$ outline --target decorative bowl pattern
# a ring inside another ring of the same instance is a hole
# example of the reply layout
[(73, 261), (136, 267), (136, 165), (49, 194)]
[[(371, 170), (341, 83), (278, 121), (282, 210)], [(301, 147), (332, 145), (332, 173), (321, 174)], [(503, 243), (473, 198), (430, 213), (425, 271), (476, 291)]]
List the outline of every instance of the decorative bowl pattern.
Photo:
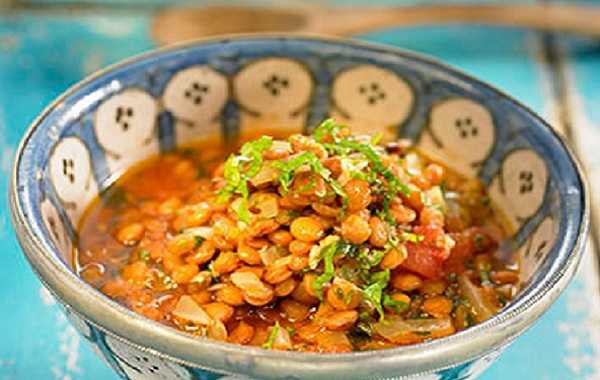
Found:
[[(119, 375), (127, 379), (212, 379), (238, 375), (262, 378), (393, 378), (449, 380), (474, 378), (490, 364), (511, 341), (535, 321), (557, 297), (572, 276), (581, 255), (588, 225), (588, 196), (580, 168), (560, 137), (531, 111), (491, 87), (434, 61), (405, 52), (347, 41), (296, 37), (261, 36), (209, 41), (151, 53), (107, 69), (75, 86), (48, 108), (31, 126), (17, 154), (11, 193), (12, 218), (21, 244), (38, 277), (63, 304), (69, 319)], [(480, 177), (488, 187), (493, 200), (502, 208), (516, 231), (513, 239), (521, 262), (523, 290), (513, 303), (492, 319), (456, 335), (428, 343), (376, 352), (320, 355), (268, 351), (193, 338), (133, 314), (82, 282), (72, 271), (69, 260), (79, 218), (88, 202), (135, 162), (154, 154), (165, 152), (198, 137), (219, 132), (226, 143), (254, 130), (305, 131), (329, 115), (362, 133), (413, 138), (419, 146), (464, 174)]]

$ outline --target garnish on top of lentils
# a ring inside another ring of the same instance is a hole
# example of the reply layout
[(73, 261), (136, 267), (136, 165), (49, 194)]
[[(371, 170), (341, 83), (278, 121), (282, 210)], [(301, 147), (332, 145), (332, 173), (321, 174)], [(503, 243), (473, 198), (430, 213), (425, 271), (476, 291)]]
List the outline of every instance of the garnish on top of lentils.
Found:
[(493, 316), (515, 295), (519, 278), (517, 268), (493, 257), (499, 242), (505, 235), (500, 218), (494, 212), (479, 180), (462, 177), (422, 155), (405, 140), (381, 145), (377, 137), (351, 135), (350, 130), (330, 119), (318, 126), (310, 136), (296, 134), (281, 140), (265, 136), (244, 143), (236, 155), (207, 142), (150, 160), (130, 171), (91, 205), (83, 219), (74, 260), (81, 276), (110, 297), (144, 316), (194, 335), (268, 349), (321, 352), (345, 352), (387, 348), (416, 343), (447, 336)]

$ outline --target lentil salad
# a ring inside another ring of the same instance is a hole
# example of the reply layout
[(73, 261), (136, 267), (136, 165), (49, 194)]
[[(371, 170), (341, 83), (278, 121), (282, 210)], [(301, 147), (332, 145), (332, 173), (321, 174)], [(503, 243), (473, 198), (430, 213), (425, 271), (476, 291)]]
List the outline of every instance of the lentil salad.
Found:
[(433, 161), (403, 140), (383, 144), (377, 136), (353, 136), (349, 129), (328, 118), (309, 136), (297, 134), (279, 140), (265, 135), (246, 142), (237, 150), (217, 147), (209, 138), (194, 145), (147, 161), (129, 171), (90, 205), (82, 220), (73, 262), (80, 275), (103, 293), (144, 316), (194, 335), (240, 344), (260, 346), (267, 349), (324, 352), (342, 352), (377, 349), (417, 343), (455, 333), (494, 315), (517, 293), (518, 268), (495, 257), (494, 253), (507, 232), (478, 179), (466, 178)]

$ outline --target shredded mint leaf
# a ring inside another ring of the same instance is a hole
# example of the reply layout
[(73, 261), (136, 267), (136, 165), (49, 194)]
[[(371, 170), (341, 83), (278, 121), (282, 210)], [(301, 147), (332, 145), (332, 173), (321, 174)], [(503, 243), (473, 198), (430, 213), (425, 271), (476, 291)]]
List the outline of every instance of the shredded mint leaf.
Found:
[(341, 129), (341, 125), (340, 125), (334, 120), (330, 118), (326, 119), (314, 130), (313, 135), (316, 141), (320, 142), (328, 135), (332, 136), (332, 138), (336, 139), (337, 132)]
[(263, 160), (262, 156), (263, 152), (270, 148), (272, 145), (273, 141), (272, 137), (268, 136), (261, 136), (260, 138), (246, 143), (241, 147), (240, 152), (242, 156), (250, 158), (250, 162), (247, 169), (245, 176), (249, 179), (255, 176), (261, 169)]
[(384, 319), (384, 313), (382, 303), (383, 291), (387, 286), (389, 282), (390, 278), (390, 270), (388, 269), (383, 271), (377, 272), (371, 274), (370, 283), (363, 291), (363, 296), (378, 312), (380, 321)]
[(333, 261), (334, 257), (338, 251), (338, 242), (329, 245), (324, 248), (321, 252), (321, 257), (324, 263), (324, 270), (322, 274), (313, 282), (312, 287), (318, 297), (322, 302), (323, 298), (323, 286), (328, 283), (333, 279), (335, 273), (335, 269)]
[(306, 165), (310, 166), (311, 170), (323, 178), (328, 185), (332, 188), (332, 190), (346, 202), (347, 202), (347, 196), (339, 183), (331, 177), (331, 172), (326, 168), (322, 164), (318, 157), (313, 152), (304, 152), (286, 161), (276, 161), (272, 163), (273, 167), (280, 171), (279, 181), (285, 193), (290, 190), (289, 189), (295, 173), (300, 167)]
[(268, 136), (263, 136), (255, 140), (245, 143), (240, 150), (240, 155), (230, 155), (225, 164), (224, 171), (224, 177), (226, 184), (219, 193), (219, 201), (223, 203), (228, 201), (234, 193), (242, 196), (242, 201), (239, 206), (237, 212), (239, 219), (245, 223), (249, 223), (249, 212), (247, 206), (247, 201), (249, 194), (247, 182), (259, 172), (263, 163), (262, 155), (264, 151), (270, 148), (273, 142), (272, 138)]
[(486, 285), (491, 283), (489, 272), (482, 270), (480, 271), (479, 272), (479, 277), (482, 285)]
[(361, 265), (362, 268), (369, 270), (375, 266), (379, 265), (386, 253), (384, 250), (374, 250), (370, 249), (366, 248), (361, 249), (358, 254), (357, 259)]
[(384, 136), (382, 132), (379, 132), (373, 136), (372, 137), (370, 143), (373, 145), (377, 145), (380, 143)]
[(345, 139), (338, 142), (339, 146), (354, 150), (362, 154), (371, 162), (373, 169), (387, 179), (391, 190), (395, 193), (402, 193), (407, 196), (409, 196), (411, 192), (410, 188), (399, 180), (391, 171), (384, 166), (379, 154), (374, 150), (372, 146), (348, 139)]
[(139, 253), (139, 256), (142, 261), (146, 261), (146, 262), (150, 260), (151, 252), (145, 249), (141, 249)]
[(405, 310), (409, 307), (409, 304), (405, 302), (397, 300), (392, 299), (389, 295), (385, 294), (383, 298), (383, 306), (390, 308), (396, 312), (397, 313), (399, 313)]
[(414, 243), (419, 243), (423, 241), (425, 237), (422, 235), (417, 234), (408, 232), (403, 232), (400, 236), (400, 238), (404, 241), (406, 241)]
[(199, 248), (201, 245), (206, 239), (198, 235), (194, 235), (195, 243), (194, 248)]
[(277, 336), (279, 332), (280, 326), (278, 320), (273, 327), (272, 327), (268, 337), (267, 338), (265, 342), (262, 346), (262, 348), (267, 349), (272, 349), (274, 343)]
[(316, 159), (318, 162), (318, 157), (314, 153), (310, 152), (304, 152), (300, 154), (291, 158), (286, 161), (279, 160), (272, 163), (272, 166), (280, 171), (279, 181), (281, 185), (285, 192), (289, 191), (289, 188), (293, 179), (296, 170), (298, 170), (301, 166), (306, 165), (311, 165)]

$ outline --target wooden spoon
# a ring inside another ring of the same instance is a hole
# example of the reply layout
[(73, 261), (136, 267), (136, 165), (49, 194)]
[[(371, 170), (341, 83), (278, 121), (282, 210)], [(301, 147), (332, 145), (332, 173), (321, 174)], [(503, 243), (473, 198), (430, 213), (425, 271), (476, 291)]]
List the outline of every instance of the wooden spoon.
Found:
[(592, 37), (600, 37), (600, 7), (551, 4), (446, 5), (387, 7), (308, 7), (298, 8), (225, 6), (186, 7), (165, 9), (157, 13), (153, 23), (152, 33), (158, 44), (166, 44), (204, 37), (224, 34), (258, 32), (310, 33), (336, 35), (348, 35), (364, 33), (384, 28), (415, 25), (464, 23), (497, 25), (574, 33)]

